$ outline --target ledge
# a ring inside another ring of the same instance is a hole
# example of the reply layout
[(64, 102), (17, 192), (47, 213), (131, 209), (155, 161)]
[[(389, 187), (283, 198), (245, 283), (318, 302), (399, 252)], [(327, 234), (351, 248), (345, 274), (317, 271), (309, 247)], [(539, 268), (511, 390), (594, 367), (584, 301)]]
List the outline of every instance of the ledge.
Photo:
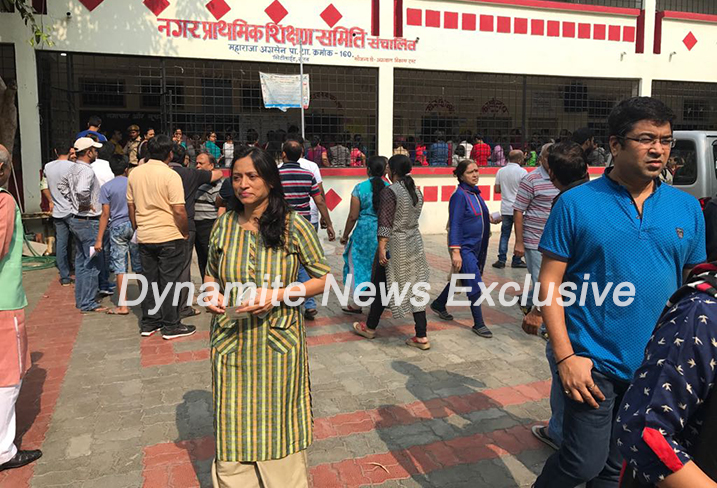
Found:
[(638, 17), (641, 13), (641, 9), (631, 8), (625, 8), (595, 5), (590, 5), (570, 4), (561, 2), (546, 0), (466, 0), (471, 2), (500, 5), (515, 7), (524, 7), (549, 10), (557, 10), (584, 13), (594, 13), (634, 17)]
[(689, 12), (673, 11), (664, 11), (662, 13), (665, 19), (672, 19), (694, 21), (710, 23), (717, 23), (717, 15), (696, 13)]
[[(366, 172), (365, 168), (320, 168), (322, 177), (366, 177)], [(429, 176), (453, 176), (454, 167), (414, 167), (411, 173), (412, 175)], [(495, 175), (501, 167), (479, 167), (480, 175)], [(606, 168), (602, 167), (590, 167), (588, 171), (593, 175), (602, 174)], [(221, 168), (225, 178), (230, 176), (230, 168)], [(534, 170), (534, 167), (524, 168), (529, 172)]]

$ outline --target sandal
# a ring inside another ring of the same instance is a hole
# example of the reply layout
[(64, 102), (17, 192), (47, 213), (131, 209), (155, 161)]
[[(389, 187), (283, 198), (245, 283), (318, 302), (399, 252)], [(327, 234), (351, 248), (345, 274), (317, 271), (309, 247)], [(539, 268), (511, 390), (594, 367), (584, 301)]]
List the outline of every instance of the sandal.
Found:
[(374, 339), (376, 335), (376, 331), (368, 328), (365, 323), (359, 322), (354, 322), (352, 327), (353, 327), (354, 332), (358, 335), (368, 339)]
[(110, 310), (106, 307), (101, 306), (91, 310), (85, 310), (81, 311), (82, 314), (97, 313), (106, 313)]
[(422, 343), (424, 342), (419, 342), (417, 337), (414, 336), (406, 340), (406, 344), (409, 346), (417, 348), (422, 350), (426, 350), (430, 349), (430, 343), (428, 342)]
[(113, 309), (111, 309), (106, 312), (109, 315), (129, 315), (130, 312), (121, 313), (117, 311), (119, 309), (115, 308)]
[(190, 307), (189, 311), (185, 312), (181, 314), (181, 318), (188, 318), (196, 316), (201, 315), (201, 310), (199, 310), (193, 307)]
[(362, 314), (362, 309), (360, 308), (353, 308), (349, 306), (348, 307), (342, 308), (342, 311), (349, 314)]

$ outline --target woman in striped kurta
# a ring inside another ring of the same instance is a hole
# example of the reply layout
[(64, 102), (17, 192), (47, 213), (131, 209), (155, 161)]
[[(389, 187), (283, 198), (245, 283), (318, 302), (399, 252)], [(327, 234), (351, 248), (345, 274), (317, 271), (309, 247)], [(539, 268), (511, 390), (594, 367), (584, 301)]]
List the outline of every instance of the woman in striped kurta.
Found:
[[(307, 349), (303, 317), (298, 306), (288, 306), (284, 299), (289, 284), (297, 282), (299, 264), (303, 265), (312, 279), (304, 284), (307, 297), (322, 293), (329, 269), (313, 226), (286, 205), (276, 164), (266, 151), (251, 146), (238, 154), (232, 166), (232, 185), (237, 199), (226, 213), (217, 220), (210, 239), (206, 283), (217, 282), (220, 292), (219, 303), (208, 307), (216, 315), (212, 323), (211, 343), (216, 442), (216, 456), (213, 476), (215, 487), (253, 486), (276, 487), (308, 487), (305, 452), (312, 440), (312, 428)], [(237, 304), (238, 288), (226, 287), (228, 283), (256, 283), (258, 293), (255, 305)], [(230, 317), (243, 312), (249, 313), (248, 317), (234, 320)], [(298, 286), (293, 286), (291, 300), (296, 300)], [(268, 290), (266, 298), (261, 298), (262, 286)], [(275, 307), (270, 303), (274, 290), (276, 294)], [(229, 294), (228, 300), (223, 302), (225, 292)]]

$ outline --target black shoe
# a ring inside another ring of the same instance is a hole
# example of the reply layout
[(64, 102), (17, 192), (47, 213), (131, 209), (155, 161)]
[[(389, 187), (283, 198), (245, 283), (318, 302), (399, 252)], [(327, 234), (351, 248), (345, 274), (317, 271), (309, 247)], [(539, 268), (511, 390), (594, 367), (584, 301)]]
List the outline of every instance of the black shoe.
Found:
[(512, 263), (511, 266), (513, 268), (523, 268), (523, 269), (527, 268), (527, 264), (524, 261), (520, 260), (522, 261), (517, 261)]
[(495, 268), (496, 268), (500, 269), (505, 268), (506, 265), (505, 262), (501, 261), (497, 261), (491, 265)]
[(431, 303), (430, 308), (443, 320), (450, 321), (454, 319), (454, 317), (448, 312), (444, 308), (444, 310), (439, 309), (435, 304), (435, 301)]
[(5, 463), (0, 465), (0, 471), (22, 467), (31, 463), (42, 457), (42, 451), (38, 450), (18, 450), (15, 456), (10, 460)]
[(151, 327), (146, 327), (142, 326), (141, 329), (141, 336), (144, 337), (149, 337), (151, 336), (162, 329), (162, 327), (161, 326)]
[(189, 336), (193, 335), (196, 331), (196, 327), (192, 325), (186, 325), (180, 323), (178, 326), (170, 328), (166, 327), (162, 327), (162, 335), (163, 339), (168, 340)]
[(492, 332), (484, 325), (483, 325), (479, 327), (474, 326), (473, 328), (472, 326), (472, 331), (479, 336), (485, 338), (492, 338), (493, 336)]
[(106, 296), (110, 296), (114, 295), (115, 290), (113, 289), (111, 290), (101, 290), (99, 291), (99, 295)]
[(306, 309), (304, 313), (304, 316), (306, 320), (313, 321), (318, 314), (318, 311), (315, 309)]
[(521, 305), (519, 307), (521, 311), (524, 315), (528, 315), (531, 311), (532, 310), (532, 306), (526, 305), (525, 306)]
[(66, 279), (68, 280), (60, 280), (61, 286), (65, 287), (68, 286), (72, 285), (74, 282), (74, 280), (70, 279)]

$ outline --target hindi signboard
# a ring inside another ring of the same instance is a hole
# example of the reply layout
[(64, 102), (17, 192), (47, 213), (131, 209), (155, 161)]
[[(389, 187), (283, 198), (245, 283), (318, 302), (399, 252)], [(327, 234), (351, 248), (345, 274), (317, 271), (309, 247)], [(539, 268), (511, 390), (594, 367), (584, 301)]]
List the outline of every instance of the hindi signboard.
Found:
[(308, 108), (310, 99), (309, 76), (308, 74), (303, 75), (303, 82), (300, 82), (302, 76), (298, 75), (281, 75), (264, 73), (260, 72), (263, 101), (266, 108), (277, 108), (284, 111), (290, 108)]

